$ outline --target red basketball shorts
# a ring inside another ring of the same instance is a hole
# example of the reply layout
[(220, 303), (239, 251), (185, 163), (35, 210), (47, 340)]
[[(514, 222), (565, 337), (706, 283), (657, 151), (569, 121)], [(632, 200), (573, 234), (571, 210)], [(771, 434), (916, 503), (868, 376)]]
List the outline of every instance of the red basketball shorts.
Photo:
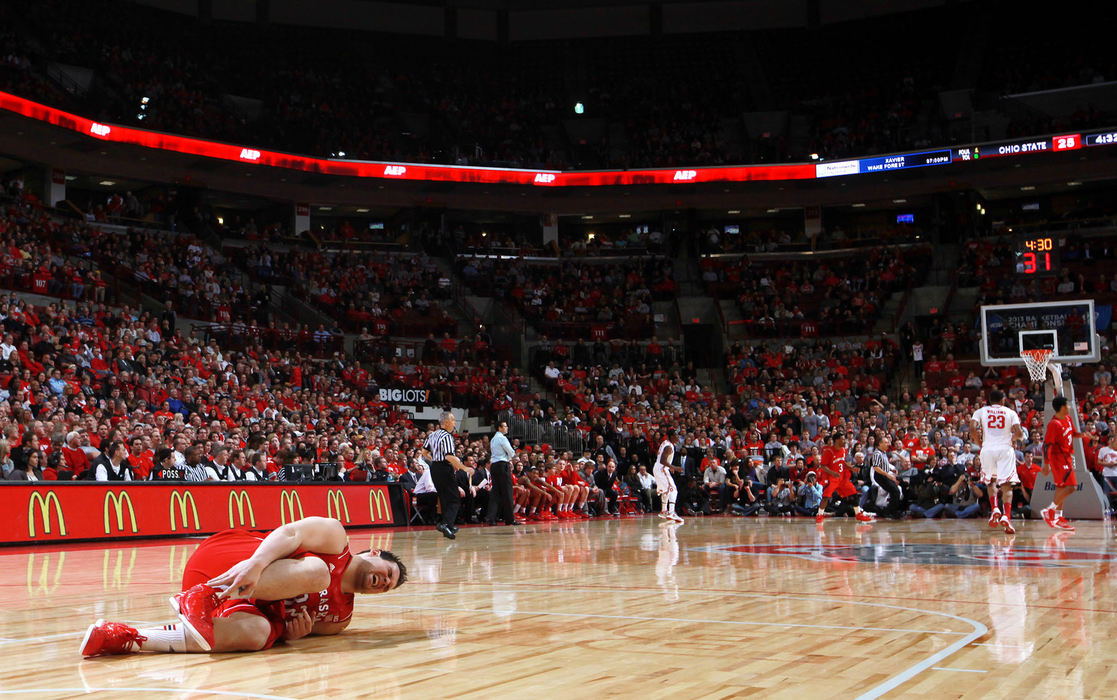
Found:
[[(205, 539), (187, 561), (180, 590), (185, 591), (198, 584), (202, 584), (226, 571), (237, 563), (250, 557), (262, 541), (261, 536), (247, 530), (234, 529), (223, 531)], [(252, 599), (225, 599), (214, 611), (213, 618), (226, 618), (235, 613), (247, 613), (265, 618), (271, 627), (264, 649), (269, 648), (278, 640), (285, 630), (283, 615), (283, 606), (281, 602), (259, 601)]]

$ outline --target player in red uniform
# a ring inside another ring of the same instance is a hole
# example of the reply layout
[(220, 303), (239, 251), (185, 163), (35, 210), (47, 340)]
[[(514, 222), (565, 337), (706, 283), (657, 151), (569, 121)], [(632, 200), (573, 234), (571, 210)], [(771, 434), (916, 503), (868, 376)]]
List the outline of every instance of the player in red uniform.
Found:
[(586, 482), (578, 472), (573, 462), (569, 461), (569, 453), (566, 453), (560, 463), (562, 465), (561, 476), (564, 489), (568, 486), (573, 489), (573, 495), (568, 510), (572, 517), (585, 518), (589, 517), (584, 511), (589, 492), (589, 487)]
[(146, 629), (99, 620), (88, 628), (79, 651), (86, 657), (142, 651), (161, 652), (255, 651), (269, 648), (279, 639), (294, 640), (311, 634), (328, 636), (345, 630), (351, 619), (355, 593), (383, 593), (406, 582), (406, 568), (391, 552), (374, 550), (351, 555), (344, 527), (335, 519), (310, 517), (280, 527), (264, 537), (246, 530), (226, 530), (205, 540), (188, 560), (180, 593), (170, 599), (182, 623)]
[(1073, 460), (1073, 438), (1080, 438), (1082, 434), (1075, 430), (1069, 414), (1069, 405), (1065, 396), (1057, 396), (1051, 401), (1055, 414), (1046, 429), (1044, 444), (1044, 461), (1042, 473), (1051, 475), (1056, 488), (1052, 504), (1040, 512), (1044, 520), (1050, 527), (1074, 532), (1075, 528), (1063, 516), (1062, 507), (1067, 497), (1076, 490), (1077, 486)]
[[(846, 464), (846, 439), (844, 434), (838, 432), (833, 439), (832, 444), (823, 449), (820, 462), (820, 472), (823, 483), (823, 495), (816, 517), (816, 522), (823, 523), (825, 516), (825, 510), (829, 503), (832, 496), (836, 493), (843, 499), (855, 496), (859, 492), (852, 482), (850, 472)], [(859, 505), (855, 505), (854, 509), (856, 520), (864, 522), (870, 522), (874, 520), (873, 516), (862, 511)]]

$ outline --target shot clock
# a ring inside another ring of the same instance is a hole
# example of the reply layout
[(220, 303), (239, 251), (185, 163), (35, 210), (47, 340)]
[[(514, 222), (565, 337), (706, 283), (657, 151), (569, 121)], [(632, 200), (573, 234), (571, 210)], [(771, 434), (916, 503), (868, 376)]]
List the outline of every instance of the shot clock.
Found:
[(1055, 275), (1058, 269), (1059, 253), (1056, 240), (1053, 236), (1046, 234), (1031, 234), (1017, 237), (1014, 253), (1015, 257), (1015, 268), (1017, 275), (1024, 277), (1042, 277)]

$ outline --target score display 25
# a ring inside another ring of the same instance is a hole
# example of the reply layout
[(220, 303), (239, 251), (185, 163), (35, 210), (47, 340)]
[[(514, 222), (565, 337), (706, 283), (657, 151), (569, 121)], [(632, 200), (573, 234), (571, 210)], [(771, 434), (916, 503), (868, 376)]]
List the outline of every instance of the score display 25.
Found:
[(1018, 238), (1015, 248), (1015, 268), (1018, 275), (1029, 277), (1051, 276), (1057, 273), (1059, 255), (1055, 239), (1048, 235), (1036, 235)]

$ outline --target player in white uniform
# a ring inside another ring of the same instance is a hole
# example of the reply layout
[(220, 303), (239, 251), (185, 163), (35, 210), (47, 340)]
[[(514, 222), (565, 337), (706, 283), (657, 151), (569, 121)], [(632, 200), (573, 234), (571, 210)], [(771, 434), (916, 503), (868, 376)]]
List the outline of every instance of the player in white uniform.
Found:
[[(991, 527), (1002, 527), (1007, 534), (1015, 534), (1010, 512), (1013, 487), (1019, 483), (1016, 461), (1014, 443), (1024, 437), (1018, 414), (1003, 404), (1005, 394), (995, 389), (990, 392), (990, 404), (979, 409), (972, 414), (970, 430), (971, 440), (980, 445), (980, 458), (982, 469), (982, 482), (987, 485), (989, 499), (992, 511), (989, 523)], [(1003, 511), (998, 503), (998, 487)]]
[(677, 488), (671, 473), (671, 465), (674, 454), (674, 446), (673, 441), (676, 436), (675, 429), (668, 429), (666, 437), (659, 447), (656, 462), (653, 467), (653, 475), (655, 479), (657, 492), (661, 498), (661, 510), (659, 517), (682, 523), (683, 519), (674, 511), (678, 493)]

